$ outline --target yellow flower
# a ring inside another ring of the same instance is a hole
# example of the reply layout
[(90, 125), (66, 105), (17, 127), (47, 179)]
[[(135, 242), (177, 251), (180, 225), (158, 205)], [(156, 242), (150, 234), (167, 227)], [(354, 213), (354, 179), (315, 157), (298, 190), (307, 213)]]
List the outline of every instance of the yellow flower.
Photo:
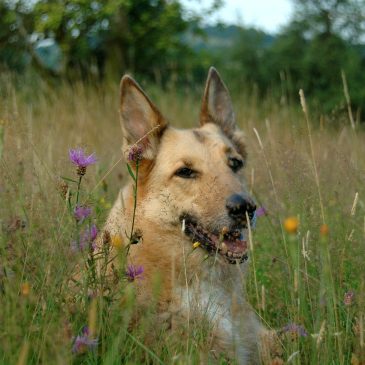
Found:
[(197, 242), (193, 243), (192, 248), (193, 246), (193, 250), (194, 249), (198, 248), (201, 244), (200, 242), (196, 241)]
[(30, 294), (30, 286), (28, 282), (25, 282), (21, 284), (21, 294), (26, 297), (27, 296)]
[(323, 224), (322, 226), (321, 224), (320, 231), (320, 235), (323, 236), (327, 236), (329, 233), (329, 228), (327, 224)]
[(116, 248), (121, 248), (123, 244), (123, 243), (122, 239), (120, 235), (115, 235), (111, 237), (111, 242), (113, 247), (114, 246)]
[(101, 197), (99, 200), (100, 204), (104, 207), (102, 208), (109, 209), (111, 208), (111, 204), (110, 203), (106, 201), (104, 197)]
[(291, 234), (295, 234), (297, 232), (299, 224), (299, 220), (295, 217), (288, 217), (284, 222), (284, 228), (287, 232)]

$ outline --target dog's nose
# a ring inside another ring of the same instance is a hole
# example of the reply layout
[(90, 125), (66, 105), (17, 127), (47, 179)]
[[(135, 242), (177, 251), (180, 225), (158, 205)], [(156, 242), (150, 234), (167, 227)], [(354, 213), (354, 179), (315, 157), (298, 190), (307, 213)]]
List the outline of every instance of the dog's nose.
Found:
[(256, 206), (253, 201), (249, 197), (239, 194), (233, 194), (226, 200), (226, 207), (228, 211), (229, 216), (235, 220), (240, 220), (246, 218), (246, 211), (250, 219), (252, 219), (254, 215), (255, 209), (256, 211)]

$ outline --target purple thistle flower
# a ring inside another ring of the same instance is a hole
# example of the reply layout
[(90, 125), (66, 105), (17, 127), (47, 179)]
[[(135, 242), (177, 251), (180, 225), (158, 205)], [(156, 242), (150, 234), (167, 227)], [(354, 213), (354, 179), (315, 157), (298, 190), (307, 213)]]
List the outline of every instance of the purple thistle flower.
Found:
[(256, 210), (256, 216), (259, 217), (264, 216), (268, 214), (266, 209), (264, 208), (266, 207), (261, 206), (263, 207), (258, 207)]
[(76, 220), (81, 223), (82, 221), (88, 217), (91, 213), (91, 208), (86, 206), (77, 206), (74, 211), (74, 215)]
[(346, 306), (350, 306), (352, 305), (354, 300), (355, 294), (353, 291), (349, 291), (344, 294), (344, 305)]
[(98, 230), (95, 224), (93, 224), (90, 229), (89, 234), (90, 234), (89, 238), (90, 236), (90, 241), (92, 241), (92, 242), (96, 239), (98, 232)]
[(143, 266), (129, 265), (128, 264), (126, 272), (126, 276), (128, 281), (132, 282), (136, 279), (141, 279), (144, 277), (140, 276), (143, 274), (144, 270)]
[(141, 146), (137, 145), (133, 145), (129, 150), (128, 155), (128, 161), (130, 161), (139, 162), (142, 158), (143, 149)]
[(294, 323), (290, 323), (288, 324), (282, 328), (282, 332), (287, 333), (293, 336), (303, 337), (307, 337), (308, 335), (307, 331), (305, 329), (302, 325), (299, 325)]
[(75, 338), (74, 337), (73, 343), (72, 352), (76, 354), (81, 354), (86, 352), (89, 350), (93, 350), (97, 347), (98, 343), (98, 339), (96, 338), (94, 339), (90, 338), (90, 335), (88, 326), (84, 326), (81, 332), (82, 333)]
[(97, 160), (94, 153), (90, 154), (92, 155), (87, 156), (82, 148), (77, 148), (75, 149), (70, 149), (69, 152), (69, 158), (71, 162), (77, 166), (77, 171), (78, 175), (82, 176), (86, 173), (86, 168), (90, 165), (96, 163)]
[(91, 247), (93, 251), (96, 247), (96, 243), (94, 242), (97, 236), (98, 232), (98, 230), (95, 224), (92, 225), (92, 226), (85, 229), (80, 235), (79, 242), (75, 241), (71, 241), (71, 249), (74, 251), (81, 251), (91, 246)]

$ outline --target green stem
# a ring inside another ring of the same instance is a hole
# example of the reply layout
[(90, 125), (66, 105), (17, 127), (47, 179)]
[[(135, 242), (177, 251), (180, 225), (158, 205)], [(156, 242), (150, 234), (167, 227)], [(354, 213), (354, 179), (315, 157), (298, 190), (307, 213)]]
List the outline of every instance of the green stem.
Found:
[(77, 207), (79, 199), (79, 195), (80, 191), (81, 183), (83, 175), (79, 175), (78, 185), (77, 190), (76, 200), (76, 204), (75, 208)]
[(135, 180), (134, 178), (135, 183), (134, 188), (134, 202), (132, 220), (132, 224), (130, 233), (129, 238), (129, 244), (127, 248), (127, 254), (128, 256), (130, 246), (132, 241), (134, 229), (136, 212), (137, 203), (138, 183), (138, 178), (139, 164), (139, 160), (137, 160), (136, 163)]

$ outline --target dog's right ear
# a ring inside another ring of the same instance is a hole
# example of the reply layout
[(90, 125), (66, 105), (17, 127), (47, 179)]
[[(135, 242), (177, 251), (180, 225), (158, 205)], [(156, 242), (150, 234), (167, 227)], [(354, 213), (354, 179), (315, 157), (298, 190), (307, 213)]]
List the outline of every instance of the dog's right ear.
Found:
[(163, 132), (166, 128), (167, 124), (161, 113), (144, 92), (134, 79), (127, 75), (121, 79), (120, 90), (120, 114), (124, 140), (123, 148), (124, 152), (128, 153), (133, 145), (138, 146), (141, 150), (143, 159), (154, 159), (160, 138)]
[(207, 123), (213, 123), (219, 126), (224, 134), (231, 140), (238, 151), (244, 158), (247, 155), (245, 145), (245, 140), (243, 132), (237, 128), (231, 98), (227, 88), (216, 69), (212, 66), (209, 71), (202, 102), (200, 117), (200, 122), (202, 126)]

